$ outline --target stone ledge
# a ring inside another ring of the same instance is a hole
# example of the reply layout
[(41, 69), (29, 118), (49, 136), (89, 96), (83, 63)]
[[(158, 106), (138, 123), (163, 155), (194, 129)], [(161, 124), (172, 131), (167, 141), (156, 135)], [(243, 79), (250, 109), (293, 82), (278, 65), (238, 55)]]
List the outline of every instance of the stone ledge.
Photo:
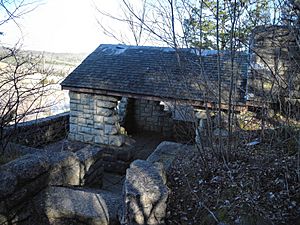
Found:
[(164, 170), (168, 171), (169, 170), (172, 163), (178, 154), (183, 153), (184, 151), (187, 147), (186, 145), (174, 142), (166, 141), (164, 141), (159, 144), (153, 152), (147, 159), (148, 162), (155, 163), (159, 162), (160, 163), (163, 165)]
[(89, 146), (75, 153), (67, 151), (56, 152), (48, 151), (37, 151), (33, 154), (29, 154), (4, 165), (0, 167), (0, 221), (3, 215), (7, 220), (17, 214), (17, 218), (21, 218), (23, 214), (29, 210), (32, 198), (48, 186), (63, 186), (67, 187), (84, 185), (101, 187), (103, 174), (102, 149), (100, 148), (93, 148)]
[(120, 196), (110, 192), (101, 190), (94, 191), (89, 189), (79, 189), (60, 187), (49, 187), (34, 199), (34, 205), (39, 215), (40, 215), (38, 219), (43, 224), (55, 225), (60, 224), (74, 224), (97, 225), (114, 225), (118, 224), (117, 213), (118, 208), (121, 201)]

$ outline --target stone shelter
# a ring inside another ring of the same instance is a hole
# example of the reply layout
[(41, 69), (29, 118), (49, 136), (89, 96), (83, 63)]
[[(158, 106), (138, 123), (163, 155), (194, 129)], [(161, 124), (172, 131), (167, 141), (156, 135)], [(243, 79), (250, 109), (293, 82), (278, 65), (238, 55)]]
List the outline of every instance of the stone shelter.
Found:
[[(70, 100), (70, 128), (69, 139), (78, 141), (116, 146), (121, 146), (125, 142), (123, 134), (128, 130), (139, 131), (143, 130), (159, 132), (165, 135), (171, 135), (174, 130), (174, 114), (179, 115), (175, 111), (183, 106), (204, 107), (214, 107), (218, 98), (218, 76), (222, 81), (222, 106), (226, 107), (226, 102), (229, 95), (230, 77), (232, 70), (236, 80), (233, 94), (236, 100), (236, 107), (243, 106), (247, 82), (248, 60), (248, 54), (244, 52), (236, 52), (232, 62), (229, 52), (224, 51), (219, 54), (220, 69), (218, 71), (218, 55), (216, 51), (212, 50), (184, 49), (174, 49), (166, 47), (157, 47), (114, 45), (101, 45), (84, 60), (61, 84), (63, 89), (69, 90)], [(120, 124), (125, 125), (125, 131)], [(185, 117), (185, 114), (180, 116)]]

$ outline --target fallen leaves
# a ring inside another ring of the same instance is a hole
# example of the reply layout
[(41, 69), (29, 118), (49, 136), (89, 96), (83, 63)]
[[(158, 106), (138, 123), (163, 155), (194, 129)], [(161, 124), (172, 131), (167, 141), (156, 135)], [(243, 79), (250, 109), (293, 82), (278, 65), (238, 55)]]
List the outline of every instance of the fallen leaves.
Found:
[[(167, 224), (219, 224), (213, 219), (209, 210), (214, 214), (220, 223), (227, 224), (241, 224), (246, 220), (253, 222), (248, 224), (258, 224), (254, 221), (263, 221), (263, 224), (296, 224), (300, 219), (300, 182), (298, 179), (297, 154), (289, 155), (283, 146), (274, 146), (263, 142), (258, 145), (245, 146), (243, 143), (234, 152), (235, 158), (225, 165), (222, 161), (214, 159), (208, 151), (208, 155), (205, 168), (201, 158), (196, 151), (190, 151), (184, 156), (180, 156), (174, 161), (172, 169), (169, 173), (168, 185), (172, 191), (169, 199)], [(246, 215), (252, 215), (249, 219)]]

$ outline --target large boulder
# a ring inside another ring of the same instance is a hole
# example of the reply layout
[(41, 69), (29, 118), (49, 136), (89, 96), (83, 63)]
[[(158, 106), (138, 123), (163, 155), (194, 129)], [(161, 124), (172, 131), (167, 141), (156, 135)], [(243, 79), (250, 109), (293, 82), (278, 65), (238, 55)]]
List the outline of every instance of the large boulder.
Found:
[(81, 189), (74, 189), (63, 187), (49, 187), (34, 199), (36, 211), (38, 212), (37, 216), (38, 216), (37, 220), (40, 220), (40, 224), (63, 225), (79, 224), (90, 225), (108, 225), (119, 224), (117, 217), (117, 211), (121, 202), (121, 198), (122, 197), (110, 192), (101, 190)]
[(121, 223), (126, 225), (133, 224), (149, 224), (153, 225), (160, 224), (164, 223), (164, 219), (166, 214), (166, 204), (168, 196), (168, 189), (163, 178), (162, 171), (162, 165), (158, 163), (153, 164), (150, 162), (142, 160), (135, 160), (130, 166), (126, 173), (126, 177), (123, 188), (123, 203), (121, 219)]

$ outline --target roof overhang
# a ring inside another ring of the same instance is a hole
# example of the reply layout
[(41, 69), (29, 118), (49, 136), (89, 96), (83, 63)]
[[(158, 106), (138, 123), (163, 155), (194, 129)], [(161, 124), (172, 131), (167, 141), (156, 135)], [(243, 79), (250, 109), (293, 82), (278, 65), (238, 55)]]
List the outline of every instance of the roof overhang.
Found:
[[(122, 92), (113, 91), (97, 89), (78, 87), (74, 87), (62, 85), (62, 89), (71, 91), (76, 92), (91, 94), (104, 95), (109, 96), (120, 97), (125, 97), (137, 99), (142, 99), (156, 101), (165, 101), (175, 102), (178, 104), (187, 104), (191, 105), (196, 108), (213, 109), (217, 109), (219, 108), (219, 104), (215, 102), (206, 102), (202, 100), (179, 99), (175, 98), (166, 97), (154, 96), (138, 94), (134, 93)], [(244, 102), (239, 102), (233, 107), (234, 111), (238, 112), (247, 110), (247, 106)], [(228, 110), (228, 104), (222, 103), (221, 104), (221, 110)]]

